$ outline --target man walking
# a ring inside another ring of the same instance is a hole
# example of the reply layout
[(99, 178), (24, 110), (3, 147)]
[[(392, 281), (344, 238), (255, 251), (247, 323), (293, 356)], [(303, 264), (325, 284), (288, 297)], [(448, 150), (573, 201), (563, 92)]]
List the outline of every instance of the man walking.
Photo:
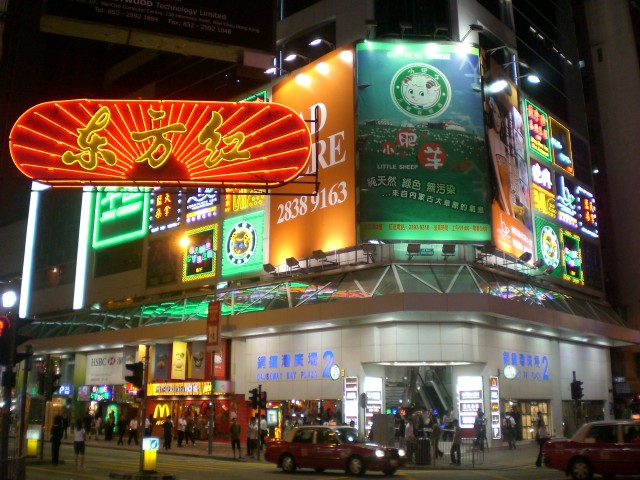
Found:
[(453, 437), (452, 444), (450, 452), (451, 460), (451, 465), (461, 465), (461, 445), (462, 433), (459, 424), (458, 419), (453, 419)]
[(133, 416), (130, 421), (129, 424), (129, 432), (128, 445), (130, 445), (133, 439), (134, 442), (135, 440), (135, 445), (138, 445), (137, 431), (138, 429), (138, 421), (136, 417), (137, 416)]
[(505, 432), (506, 437), (508, 441), (509, 449), (516, 449), (516, 424), (515, 420), (511, 414), (507, 412), (503, 420), (503, 428)]
[(230, 432), (231, 442), (233, 453), (233, 458), (236, 459), (236, 447), (238, 450), (238, 459), (241, 459), (241, 450), (240, 443), (241, 433), (241, 429), (236, 417), (232, 417), (232, 423), (230, 428)]

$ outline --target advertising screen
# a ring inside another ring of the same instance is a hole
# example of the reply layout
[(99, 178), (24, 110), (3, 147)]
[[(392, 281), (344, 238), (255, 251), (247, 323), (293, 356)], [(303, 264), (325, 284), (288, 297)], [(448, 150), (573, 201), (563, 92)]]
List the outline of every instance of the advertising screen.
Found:
[(305, 173), (311, 176), (316, 173), (313, 169), (317, 167), (319, 187), (316, 195), (287, 194), (301, 191), (302, 187), (294, 182), (277, 190), (278, 195), (270, 197), (269, 246), (269, 261), (274, 265), (284, 263), (287, 257), (308, 258), (313, 250), (320, 249), (330, 251), (355, 245), (355, 170), (353, 74), (353, 52), (351, 46), (336, 50), (303, 68), (296, 70), (296, 74), (285, 79), (273, 88), (273, 100), (297, 111), (303, 119), (307, 120), (312, 134), (317, 136), (317, 142), (312, 143), (311, 165)]
[(358, 172), (360, 229), (361, 240), (377, 239), (386, 240), (486, 241), (491, 237), (488, 187), (489, 183), (484, 142), (482, 102), (479, 85), (478, 49), (468, 45), (463, 53), (458, 45), (431, 43), (368, 42), (357, 44), (357, 103), (359, 168)]
[(221, 276), (226, 277), (243, 273), (261, 270), (263, 266), (264, 232), (264, 210), (224, 219), (221, 250)]
[(146, 235), (148, 228), (148, 215), (149, 193), (148, 189), (141, 189), (134, 187), (105, 187), (98, 188), (95, 211), (94, 224), (93, 248), (98, 249), (138, 239)]

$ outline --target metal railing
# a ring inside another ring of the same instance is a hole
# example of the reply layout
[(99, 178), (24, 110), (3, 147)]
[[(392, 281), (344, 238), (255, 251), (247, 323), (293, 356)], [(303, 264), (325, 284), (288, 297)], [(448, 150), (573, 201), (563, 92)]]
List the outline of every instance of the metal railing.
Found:
[(0, 460), (0, 477), (13, 480), (26, 480), (26, 456), (20, 456), (22, 457), (9, 458), (5, 460)]

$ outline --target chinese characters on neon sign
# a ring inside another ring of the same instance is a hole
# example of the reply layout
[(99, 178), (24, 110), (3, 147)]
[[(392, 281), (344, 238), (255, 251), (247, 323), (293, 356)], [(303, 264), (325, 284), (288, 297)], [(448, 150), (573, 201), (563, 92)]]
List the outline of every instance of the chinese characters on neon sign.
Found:
[(525, 99), (524, 104), (527, 123), (525, 128), (527, 135), (529, 149), (535, 152), (547, 161), (551, 161), (550, 141), (549, 134), (548, 117), (546, 113)]

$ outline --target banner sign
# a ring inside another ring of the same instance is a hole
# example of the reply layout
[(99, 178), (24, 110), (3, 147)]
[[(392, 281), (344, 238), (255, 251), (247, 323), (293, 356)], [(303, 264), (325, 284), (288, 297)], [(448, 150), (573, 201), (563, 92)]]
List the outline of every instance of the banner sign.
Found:
[(220, 302), (209, 302), (206, 329), (206, 352), (212, 352), (218, 350), (220, 346), (220, 313), (221, 309)]
[(89, 354), (86, 358), (86, 364), (85, 385), (91, 385), (118, 384), (124, 384), (123, 369), (123, 351), (115, 351), (113, 352), (103, 352), (95, 354)]
[(289, 183), (301, 174), (307, 166), (311, 150), (310, 132), (305, 121), (287, 106), (271, 103), (196, 102), (159, 100), (85, 100), (49, 101), (32, 107), (18, 119), (10, 135), (10, 151), (15, 164), (27, 177), (52, 186), (121, 185), (151, 186), (162, 182), (164, 186), (252, 187), (273, 188)]

